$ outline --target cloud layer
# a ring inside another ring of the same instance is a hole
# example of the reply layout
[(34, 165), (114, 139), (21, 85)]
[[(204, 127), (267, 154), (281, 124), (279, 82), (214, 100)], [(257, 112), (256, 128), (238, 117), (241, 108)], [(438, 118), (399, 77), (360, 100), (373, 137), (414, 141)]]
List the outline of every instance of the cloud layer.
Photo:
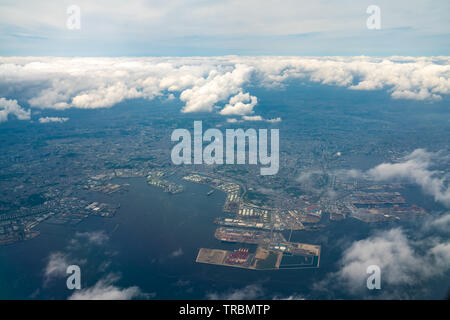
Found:
[[(253, 116), (259, 99), (250, 93), (250, 87), (255, 86), (273, 87), (282, 85), (287, 81), (310, 81), (322, 84), (345, 87), (352, 90), (387, 90), (394, 99), (437, 100), (450, 93), (450, 57), (400, 57), (380, 58), (358, 57), (246, 57), (226, 56), (222, 57), (198, 58), (20, 58), (16, 57), (0, 58), (0, 95), (12, 99), (26, 96), (26, 101), (32, 108), (48, 108), (61, 110), (69, 108), (93, 109), (110, 107), (124, 100), (140, 98), (151, 100), (156, 97), (169, 98), (178, 97), (184, 104), (181, 112), (216, 112), (225, 116)], [(0, 120), (5, 120), (8, 114), (14, 114), (20, 119), (29, 118), (29, 112), (25, 111), (12, 100), (1, 98), (0, 105), (4, 110), (0, 111)]]

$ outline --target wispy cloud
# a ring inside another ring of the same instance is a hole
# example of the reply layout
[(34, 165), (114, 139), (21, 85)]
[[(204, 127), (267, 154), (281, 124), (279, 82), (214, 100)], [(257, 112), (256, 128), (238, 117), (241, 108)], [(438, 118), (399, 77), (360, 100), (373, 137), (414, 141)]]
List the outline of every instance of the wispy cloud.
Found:
[(432, 153), (422, 149), (417, 149), (404, 158), (402, 162), (396, 163), (383, 163), (368, 171), (368, 175), (372, 177), (373, 179), (381, 181), (386, 181), (394, 179), (405, 179), (421, 186), (424, 192), (433, 196), (435, 200), (442, 203), (448, 207), (450, 207), (450, 188), (448, 178), (448, 174), (443, 175), (437, 171), (430, 168), (435, 160), (442, 159), (438, 153)]
[(79, 290), (76, 291), (67, 299), (72, 300), (129, 300), (139, 298), (148, 298), (152, 295), (144, 294), (137, 286), (133, 286), (125, 288), (120, 287), (116, 284), (120, 279), (119, 275), (114, 274), (110, 274), (105, 277), (99, 280), (94, 286)]
[(78, 232), (76, 233), (76, 237), (81, 238), (83, 238), (87, 240), (89, 244), (102, 245), (106, 243), (109, 239), (109, 237), (102, 229), (101, 231), (83, 232)]
[[(74, 237), (70, 240), (68, 245), (63, 250), (50, 253), (47, 259), (47, 263), (43, 271), (44, 287), (46, 287), (55, 280), (61, 280), (67, 276), (67, 267), (70, 265), (87, 266), (87, 259), (76, 253), (79, 251), (84, 253), (93, 246), (102, 248), (109, 239), (109, 237), (105, 232), (100, 230), (101, 231), (81, 232), (76, 232)], [(110, 266), (110, 261), (106, 261), (99, 266), (99, 271), (104, 271)], [(109, 252), (105, 252), (105, 255), (108, 256)]]
[(37, 120), (41, 123), (61, 123), (65, 122), (69, 120), (69, 118), (65, 117), (42, 117)]
[[(330, 273), (324, 280), (314, 285), (315, 290), (328, 292), (332, 294), (333, 291), (346, 291), (351, 294), (358, 297), (370, 296), (366, 286), (368, 275), (366, 271), (368, 266), (373, 265), (379, 266), (381, 271), (381, 283), (380, 298), (414, 298), (422, 295), (427, 296), (425, 282), (438, 279), (446, 275), (450, 270), (450, 242), (447, 235), (438, 229), (438, 221), (449, 220), (450, 212), (441, 216), (434, 218), (424, 226), (412, 231), (399, 228), (381, 231), (376, 231), (370, 236), (364, 239), (355, 241), (346, 249), (338, 263), (338, 271)], [(429, 226), (433, 226), (433, 232), (426, 232)], [(417, 291), (411, 288), (421, 288)], [(410, 236), (413, 231), (414, 238)]]
[(450, 208), (450, 176), (448, 172), (442, 171), (434, 167), (438, 164), (445, 169), (450, 162), (450, 157), (444, 151), (438, 152), (429, 152), (424, 149), (417, 149), (395, 163), (383, 163), (365, 172), (357, 170), (339, 170), (335, 173), (344, 178), (361, 178), (370, 179), (376, 181), (405, 181), (420, 186), (425, 193), (434, 197), (435, 201), (439, 202)]
[(175, 258), (183, 255), (183, 251), (182, 248), (180, 248), (176, 250), (171, 253), (170, 253), (169, 257), (171, 258)]
[(19, 120), (29, 120), (30, 118), (30, 110), (24, 110), (17, 102), (17, 100), (9, 100), (4, 98), (0, 98), (0, 122), (4, 122), (8, 120), (9, 115), (13, 115)]
[[(387, 55), (400, 52), (417, 55), (421, 52), (448, 52), (448, 31), (450, 27), (446, 14), (450, 8), (447, 0), (434, 0), (432, 4), (418, 0), (400, 1), (377, 0), (376, 4), (381, 7), (382, 29), (374, 32), (366, 29), (365, 21), (368, 17), (365, 11), (370, 2), (355, 3), (349, 0), (334, 2), (284, 1), (282, 5), (275, 1), (245, 1), (229, 0), (221, 2), (213, 1), (137, 1), (131, 6), (119, 0), (97, 1), (79, 0), (75, 2), (81, 9), (82, 29), (77, 33), (66, 28), (68, 2), (46, 0), (35, 2), (17, 0), (1, 2), (0, 7), (0, 17), (3, 45), (0, 51), (15, 55), (21, 54), (30, 55), (36, 54), (55, 55), (55, 51), (87, 56), (100, 55), (173, 55), (220, 55), (233, 53), (240, 54), (292, 54), (296, 52), (308, 52), (304, 54), (357, 54), (371, 52), (376, 55)], [(103, 46), (93, 46), (101, 40)], [(29, 40), (24, 43), (23, 36)]]
[(262, 297), (264, 293), (262, 286), (258, 284), (252, 284), (239, 289), (235, 289), (225, 293), (208, 293), (206, 298), (212, 300), (248, 300), (257, 299)]
[(68, 257), (64, 254), (60, 252), (57, 252), (50, 254), (47, 265), (46, 266), (44, 271), (45, 281), (46, 283), (54, 278), (58, 278), (66, 276), (66, 272), (68, 265), (69, 267)]

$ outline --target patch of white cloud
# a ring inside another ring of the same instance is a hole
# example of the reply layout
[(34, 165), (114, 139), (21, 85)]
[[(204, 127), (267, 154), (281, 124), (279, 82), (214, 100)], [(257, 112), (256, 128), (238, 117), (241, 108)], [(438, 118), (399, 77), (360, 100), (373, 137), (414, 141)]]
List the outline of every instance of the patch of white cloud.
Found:
[(321, 170), (315, 169), (309, 169), (311, 170), (306, 170), (301, 172), (298, 178), (296, 178), (296, 181), (300, 183), (305, 183), (305, 184), (313, 182), (312, 181), (312, 177), (315, 175), (322, 175), (325, 173)]
[[(424, 283), (444, 277), (450, 273), (450, 241), (444, 233), (428, 233), (424, 231), (429, 227), (420, 227), (411, 231), (398, 228), (382, 231), (378, 231), (365, 239), (354, 241), (343, 253), (338, 263), (338, 271), (328, 274), (327, 278), (314, 286), (314, 290), (327, 291), (333, 290), (344, 291), (361, 298), (369, 294), (366, 284), (368, 277), (367, 268), (372, 265), (377, 265), (381, 272), (381, 288), (379, 298), (412, 298), (427, 294)], [(450, 214), (432, 219), (436, 222), (449, 219)], [(410, 288), (421, 288), (420, 292)], [(414, 236), (409, 235), (413, 232)]]
[(279, 117), (272, 119), (265, 119), (262, 117), (258, 115), (250, 116), (244, 116), (246, 115), (242, 116), (242, 120), (249, 121), (262, 121), (270, 123), (276, 123), (281, 122), (281, 118)]
[(80, 259), (73, 257), (69, 251), (70, 247), (69, 247), (63, 252), (53, 252), (49, 255), (47, 259), (47, 263), (43, 271), (43, 286), (45, 287), (49, 285), (53, 280), (67, 277), (67, 267), (70, 265), (78, 265), (80, 266), (86, 264), (87, 260), (85, 259)]
[(355, 169), (339, 169), (334, 171), (334, 173), (338, 176), (343, 179), (349, 179), (360, 178), (364, 176), (364, 174), (361, 170)]
[(220, 114), (225, 115), (245, 115), (254, 113), (253, 108), (257, 103), (258, 99), (254, 96), (250, 96), (250, 93), (245, 93), (239, 92), (238, 94), (230, 98), (229, 102), (220, 112)]
[(212, 300), (248, 300), (257, 299), (262, 297), (264, 293), (262, 286), (258, 284), (252, 284), (244, 287), (240, 289), (235, 289), (225, 293), (208, 293), (206, 296), (207, 299)]
[(339, 170), (335, 173), (342, 178), (361, 178), (370, 179), (376, 181), (404, 181), (415, 184), (421, 187), (424, 193), (433, 196), (435, 201), (442, 203), (445, 207), (450, 207), (450, 195), (449, 174), (433, 168), (437, 164), (447, 168), (444, 163), (448, 164), (449, 158), (442, 152), (429, 152), (424, 149), (415, 149), (412, 153), (401, 159), (396, 163), (383, 163), (365, 172), (358, 170)]
[(295, 294), (291, 294), (293, 295), (285, 296), (279, 296), (277, 295), (273, 297), (273, 300), (305, 300), (305, 297), (303, 295)]
[(286, 296), (277, 295), (277, 294), (269, 296), (268, 297), (263, 287), (260, 283), (254, 283), (238, 289), (232, 289), (221, 293), (215, 292), (206, 294), (206, 299), (213, 300), (249, 300), (262, 299), (285, 300), (305, 300), (305, 297), (296, 293), (291, 294)]
[(132, 286), (127, 288), (122, 288), (116, 285), (116, 283), (120, 278), (116, 275), (110, 274), (104, 278), (100, 279), (94, 286), (79, 290), (77, 290), (67, 299), (72, 300), (129, 300), (139, 298), (144, 298), (148, 296), (140, 290), (140, 288), (136, 286)]
[(257, 115), (253, 115), (255, 116), (242, 116), (242, 120), (249, 121), (264, 121), (264, 120), (261, 116)]
[(270, 123), (278, 123), (282, 121), (283, 120), (279, 117), (271, 119), (268, 119), (264, 120)]
[(99, 246), (103, 245), (109, 240), (109, 236), (103, 231), (94, 231), (90, 232), (77, 232), (75, 237), (85, 239), (87, 240), (89, 244), (94, 244)]
[(243, 121), (244, 120), (240, 120), (235, 118), (228, 118), (225, 120), (229, 123), (239, 123)]
[(182, 248), (180, 248), (172, 252), (169, 256), (169, 257), (174, 258), (178, 257), (183, 255), (183, 251)]
[[(93, 246), (97, 246), (102, 247), (109, 240), (109, 236), (102, 230), (97, 231), (81, 232), (76, 232), (74, 237), (65, 248), (63, 252), (55, 252), (50, 254), (45, 268), (43, 271), (44, 281), (43, 286), (48, 287), (51, 283), (51, 281), (56, 279), (64, 284), (67, 277), (67, 267), (71, 265), (85, 266), (81, 268), (82, 274), (86, 268), (93, 267), (87, 264), (86, 258), (75, 258), (78, 256), (77, 252), (84, 254)], [(83, 287), (83, 281), (81, 290), (76, 290), (67, 298), (71, 300), (118, 300), (141, 299), (147, 299), (155, 296), (155, 292), (150, 294), (142, 292), (138, 286), (122, 287), (117, 284), (121, 278), (120, 274), (116, 273), (109, 273), (100, 277), (99, 279), (92, 287)], [(112, 265), (111, 257), (117, 253), (101, 250), (102, 256), (106, 256), (108, 259), (104, 261), (97, 266), (94, 266), (98, 272), (103, 273)]]
[(69, 120), (69, 118), (65, 117), (42, 117), (38, 119), (39, 123), (61, 123), (65, 122)]
[(30, 118), (30, 110), (25, 110), (18, 104), (17, 100), (9, 100), (4, 98), (0, 98), (0, 122), (4, 122), (8, 120), (9, 115), (13, 115), (19, 120), (29, 120)]
[(278, 123), (282, 121), (283, 120), (279, 117), (271, 119), (265, 119), (261, 116), (260, 115), (256, 115), (248, 116), (245, 115), (240, 118), (241, 119), (232, 118), (228, 118), (227, 117), (226, 122), (231, 123), (239, 123), (245, 121), (259, 121), (271, 123)]
[(383, 163), (371, 169), (367, 172), (369, 176), (378, 181), (388, 181), (394, 179), (401, 179), (406, 180), (421, 186), (424, 192), (434, 197), (435, 201), (440, 202), (450, 208), (450, 188), (447, 181), (448, 175), (442, 175), (439, 171), (430, 169), (435, 159), (439, 159), (440, 155), (437, 153), (428, 152), (423, 149), (417, 149), (404, 158), (402, 162), (396, 163)]
[[(221, 73), (216, 69), (212, 70), (206, 79), (199, 84), (183, 91), (180, 96), (180, 100), (186, 103), (183, 112), (210, 112), (215, 104), (226, 99), (233, 94), (240, 93), (230, 99), (230, 105), (226, 108), (225, 113), (222, 113), (224, 109), (219, 113), (226, 114), (239, 114), (251, 112), (253, 107), (257, 102), (256, 97), (251, 97), (251, 102), (247, 104), (243, 103), (249, 96), (240, 92), (243, 85), (249, 82), (251, 73), (254, 69), (246, 65), (238, 63), (234, 65), (234, 70)], [(237, 113), (233, 113), (230, 109)]]
[(46, 266), (44, 271), (45, 281), (47, 282), (54, 278), (62, 277), (66, 276), (66, 272), (68, 265), (69, 267), (68, 259), (66, 255), (60, 252), (57, 252), (50, 254), (47, 265)]
[(368, 276), (366, 272), (367, 267), (371, 265), (377, 265), (381, 268), (383, 282), (393, 284), (404, 284), (414, 281), (419, 274), (426, 271), (421, 263), (421, 259), (417, 256), (409, 244), (406, 237), (401, 229), (394, 229), (366, 239), (354, 242), (344, 253), (340, 262), (342, 266), (337, 275), (340, 280), (344, 283), (352, 290), (359, 289), (363, 289)]
[(434, 232), (439, 232), (443, 233), (450, 234), (450, 214), (445, 214), (447, 215), (443, 215), (440, 217), (426, 222), (425, 227), (426, 230), (430, 230)]

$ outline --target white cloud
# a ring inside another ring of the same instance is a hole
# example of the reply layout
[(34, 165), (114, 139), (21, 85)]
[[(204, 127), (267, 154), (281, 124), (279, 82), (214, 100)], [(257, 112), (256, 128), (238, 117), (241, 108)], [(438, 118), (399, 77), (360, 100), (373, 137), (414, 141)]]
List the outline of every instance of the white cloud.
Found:
[(91, 244), (100, 246), (110, 239), (107, 234), (103, 231), (95, 231), (91, 232), (75, 232), (75, 238), (71, 239), (69, 245), (65, 249), (64, 253), (62, 252), (54, 252), (49, 255), (47, 264), (44, 270), (44, 285), (47, 285), (52, 279), (66, 277), (67, 267), (72, 264), (81, 265), (86, 263), (86, 259), (79, 259), (74, 257), (72, 253), (75, 249), (80, 249), (82, 244), (78, 239), (86, 240), (86, 245), (91, 245)]
[[(237, 93), (242, 90), (242, 86), (249, 81), (251, 73), (254, 69), (244, 64), (236, 64), (233, 70), (221, 74), (216, 70), (212, 70), (207, 77), (201, 84), (185, 90), (181, 93), (180, 100), (186, 102), (183, 112), (200, 112), (204, 111), (208, 112), (212, 111), (212, 107), (217, 103), (226, 99), (231, 95)], [(247, 106), (243, 104), (241, 99), (245, 99), (246, 96), (241, 93), (231, 99), (230, 100), (230, 104), (238, 104), (237, 109), (242, 112), (253, 108), (257, 101), (255, 97), (252, 97), (252, 101)], [(231, 111), (227, 111), (223, 114), (237, 114), (235, 113), (226, 113)]]
[(261, 286), (257, 284), (252, 284), (244, 287), (240, 289), (231, 290), (230, 292), (219, 294), (221, 293), (211, 293), (207, 294), (206, 298), (212, 300), (250, 300), (260, 298), (262, 297), (264, 292)]
[(61, 252), (54, 252), (49, 255), (47, 263), (44, 270), (44, 278), (43, 285), (46, 286), (54, 279), (63, 278), (67, 276), (67, 267), (70, 265), (78, 265), (80, 266), (85, 264), (87, 260), (85, 259), (78, 259), (73, 257), (69, 252), (65, 253)]
[[(336, 284), (342, 285), (353, 294), (367, 293), (366, 282), (368, 275), (366, 271), (368, 266), (373, 265), (379, 266), (381, 271), (381, 291), (384, 297), (392, 296), (400, 286), (406, 285), (410, 287), (421, 286), (421, 283), (444, 275), (450, 271), (450, 243), (447, 238), (426, 237), (414, 241), (409, 238), (404, 230), (397, 228), (386, 231), (379, 232), (365, 239), (354, 242), (344, 253), (339, 263), (340, 269), (335, 273), (330, 275), (330, 279)], [(408, 297), (414, 297), (415, 292), (405, 292)], [(415, 230), (415, 234), (420, 231)]]
[(114, 284), (120, 279), (115, 275), (111, 274), (106, 277), (100, 280), (92, 287), (75, 291), (68, 299), (71, 300), (130, 300), (136, 298), (147, 297), (148, 295), (144, 294), (137, 286), (133, 286), (126, 288), (121, 288)]
[(225, 120), (229, 123), (239, 123), (243, 121), (241, 120), (239, 120), (235, 118), (228, 118)]
[(8, 120), (8, 116), (10, 115), (14, 115), (20, 120), (29, 120), (30, 118), (30, 110), (25, 111), (17, 102), (17, 100), (9, 100), (4, 98), (0, 98), (0, 122), (4, 122)]
[(395, 180), (413, 183), (421, 187), (424, 193), (433, 196), (435, 201), (442, 203), (445, 207), (450, 207), (450, 197), (449, 174), (432, 168), (437, 164), (446, 169), (450, 158), (442, 152), (433, 153), (422, 149), (415, 149), (412, 153), (401, 159), (396, 163), (383, 163), (365, 172), (356, 169), (346, 170), (338, 170), (334, 173), (344, 179), (353, 178), (362, 178), (377, 181), (391, 181)]
[[(251, 284), (246, 286), (239, 289), (232, 289), (225, 292), (219, 293), (215, 292), (206, 294), (206, 299), (215, 300), (245, 300), (266, 299), (265, 290), (261, 284)], [(267, 298), (275, 300), (305, 300), (305, 297), (296, 293), (285, 296), (275, 295), (270, 295), (272, 296)]]
[(364, 173), (360, 170), (356, 169), (339, 169), (333, 172), (341, 178), (344, 179), (359, 178), (364, 177)]
[(182, 255), (183, 255), (183, 251), (182, 248), (180, 248), (172, 252), (169, 256), (169, 257), (173, 258), (178, 257)]
[(441, 232), (445, 233), (450, 234), (450, 214), (447, 214), (431, 221), (429, 221), (425, 224), (425, 228), (434, 232)]
[(360, 288), (364, 288), (367, 277), (366, 268), (371, 265), (378, 265), (382, 271), (383, 282), (396, 284), (412, 282), (417, 274), (424, 271), (419, 259), (410, 246), (406, 237), (400, 229), (394, 229), (363, 240), (357, 241), (349, 248), (345, 251), (341, 261), (342, 267), (338, 273), (338, 277), (345, 282), (350, 289)]
[(403, 179), (414, 183), (420, 186), (424, 192), (433, 196), (435, 200), (444, 204), (445, 206), (450, 207), (450, 187), (448, 186), (447, 175), (439, 177), (440, 173), (438, 171), (430, 169), (434, 160), (439, 160), (440, 156), (438, 153), (432, 153), (422, 149), (417, 149), (404, 158), (402, 162), (396, 163), (383, 163), (369, 170), (367, 173), (373, 180), (383, 181), (395, 179)]
[(301, 172), (299, 176), (296, 180), (297, 182), (304, 183), (311, 183), (313, 175), (323, 175), (324, 173), (323, 171), (315, 169), (309, 169), (311, 170), (306, 170)]
[(51, 122), (61, 123), (65, 122), (69, 120), (69, 118), (65, 117), (42, 117), (37, 120), (41, 123), (53, 123)]
[(109, 236), (103, 231), (93, 231), (91, 232), (78, 232), (76, 233), (76, 237), (86, 239), (90, 244), (101, 245), (105, 244), (109, 239)]
[[(337, 271), (328, 273), (323, 280), (316, 282), (312, 285), (313, 293), (319, 294), (322, 298), (324, 293), (331, 298), (341, 296), (344, 292), (346, 297), (352, 297), (360, 299), (370, 298), (383, 299), (407, 299), (428, 298), (436, 291), (435, 282), (441, 280), (445, 290), (447, 277), (450, 272), (450, 242), (448, 236), (448, 229), (444, 231), (445, 225), (440, 225), (449, 221), (450, 213), (446, 213), (440, 216), (428, 217), (428, 221), (421, 221), (417, 225), (404, 228), (395, 228), (387, 230), (377, 230), (369, 236), (363, 239), (354, 241), (342, 252), (342, 256), (337, 262)], [(380, 268), (381, 290), (371, 291), (367, 289), (367, 280), (369, 276), (366, 268), (372, 265), (376, 265)]]
[(58, 277), (63, 277), (66, 275), (66, 271), (69, 264), (67, 260), (67, 256), (60, 252), (55, 252), (57, 253), (52, 253), (49, 257), (49, 259), (44, 271), (45, 281), (47, 282), (53, 278)]
[[(4, 57), (0, 58), (0, 90), (7, 87), (9, 96), (22, 96), (23, 89), (31, 107), (60, 109), (75, 108), (107, 108), (127, 99), (143, 98), (151, 100), (158, 96), (173, 99), (176, 95), (185, 104), (181, 112), (210, 112), (217, 111), (223, 115), (254, 116), (254, 108), (258, 102), (258, 98), (249, 92), (250, 86), (261, 86), (272, 87), (282, 85), (288, 80), (301, 82), (310, 81), (328, 85), (340, 86), (355, 90), (388, 90), (394, 99), (438, 100), (450, 93), (450, 57), (392, 57), (388, 58), (354, 57), (248, 57), (226, 56), (203, 58), (62, 58)], [(12, 113), (23, 119), (29, 118), (29, 112), (22, 109), (11, 100), (1, 99), (2, 103), (9, 106), (7, 113)], [(2, 114), (1, 119), (5, 119), (5, 110)]]
[(264, 121), (264, 120), (261, 116), (257, 115), (253, 116), (243, 116), (242, 119), (246, 121)]
[[(336, 2), (285, 1), (281, 7), (277, 1), (265, 1), (262, 5), (260, 1), (252, 0), (244, 1), (230, 0), (222, 2), (210, 1), (138, 1), (132, 6), (117, 0), (97, 1), (78, 0), (76, 3), (82, 8), (82, 21), (89, 26), (89, 33), (93, 33), (94, 38), (116, 36), (121, 40), (137, 36), (153, 40), (161, 35), (163, 29), (165, 37), (208, 36), (215, 38), (226, 35), (235, 37), (241, 35), (289, 35), (316, 32), (317, 33), (365, 29), (365, 10), (368, 5), (354, 5), (354, 2), (348, 0)], [(23, 0), (3, 3), (0, 12), (1, 21), (8, 27), (4, 29), (43, 36), (38, 31), (43, 32), (47, 36), (57, 31), (65, 31), (64, 15), (68, 2), (40, 1), (39, 4)], [(414, 22), (414, 28), (422, 32), (434, 31), (441, 33), (450, 28), (445, 13), (450, 10), (447, 1), (438, 1), (433, 7), (422, 1), (396, 1), (378, 0), (376, 4), (383, 8), (383, 28), (407, 28)], [(270, 43), (265, 46), (274, 46)]]
[(262, 117), (258, 115), (250, 116), (244, 116), (246, 115), (242, 116), (242, 120), (249, 121), (263, 121), (271, 123), (276, 123), (281, 122), (281, 118), (279, 117), (272, 119), (265, 119)]
[(254, 113), (253, 108), (257, 103), (257, 98), (254, 96), (250, 96), (250, 93), (245, 93), (239, 92), (238, 94), (230, 98), (229, 102), (220, 112), (220, 114), (225, 115), (245, 115)]
[(279, 117), (276, 118), (264, 120), (270, 123), (277, 123), (282, 121), (283, 120)]
[(450, 242), (446, 242), (448, 243), (441, 243), (435, 246), (430, 250), (430, 254), (434, 257), (435, 264), (442, 270), (446, 270), (445, 271), (450, 269)]
[(142, 97), (142, 93), (138, 92), (135, 88), (128, 88), (125, 84), (121, 82), (117, 82), (107, 86), (103, 86), (90, 90), (81, 93), (72, 98), (72, 105), (77, 108), (88, 109), (96, 108), (109, 107), (126, 99), (129, 99)]
[(303, 295), (293, 294), (292, 295), (286, 296), (275, 296), (274, 295), (273, 300), (305, 300), (305, 297)]

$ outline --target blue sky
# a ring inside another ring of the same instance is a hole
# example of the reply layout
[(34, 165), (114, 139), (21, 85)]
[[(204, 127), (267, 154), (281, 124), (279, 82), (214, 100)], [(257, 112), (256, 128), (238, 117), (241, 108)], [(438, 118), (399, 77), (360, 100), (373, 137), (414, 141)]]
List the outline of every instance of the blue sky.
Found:
[[(359, 55), (378, 56), (407, 55), (412, 56), (449, 55), (450, 43), (450, 4), (449, 0), (435, 1), (386, 1), (382, 0), (358, 1), (258, 1), (254, 0), (240, 1), (83, 1), (15, 1), (3, 1), (0, 5), (0, 55), (5, 56), (212, 56), (233, 54), (240, 55)], [(369, 5), (377, 5), (381, 11), (381, 30), (369, 30), (366, 25), (369, 15), (366, 10)], [(67, 8), (71, 5), (77, 5), (81, 11), (81, 30), (71, 30), (66, 27), (68, 17)]]

